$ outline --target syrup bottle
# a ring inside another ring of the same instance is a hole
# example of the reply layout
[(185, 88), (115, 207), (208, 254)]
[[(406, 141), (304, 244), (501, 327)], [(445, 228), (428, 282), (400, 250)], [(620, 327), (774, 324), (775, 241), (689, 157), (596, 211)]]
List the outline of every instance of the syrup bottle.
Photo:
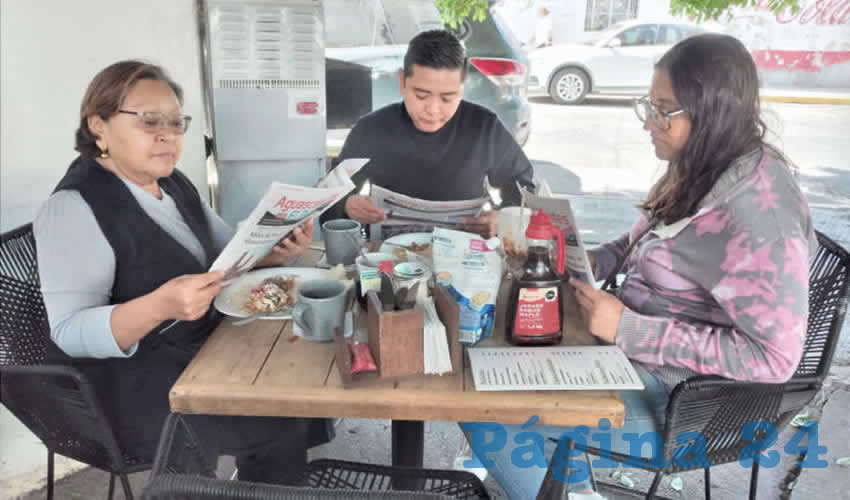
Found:
[[(526, 232), (528, 255), (522, 267), (520, 277), (513, 281), (505, 326), (507, 339), (511, 343), (517, 345), (547, 345), (560, 344), (562, 339), (562, 321), (563, 301), (560, 288), (565, 264), (565, 250), (563, 233), (552, 224), (549, 216), (539, 210), (536, 214), (532, 215)], [(557, 238), (557, 275), (550, 262), (550, 254), (553, 238)]]

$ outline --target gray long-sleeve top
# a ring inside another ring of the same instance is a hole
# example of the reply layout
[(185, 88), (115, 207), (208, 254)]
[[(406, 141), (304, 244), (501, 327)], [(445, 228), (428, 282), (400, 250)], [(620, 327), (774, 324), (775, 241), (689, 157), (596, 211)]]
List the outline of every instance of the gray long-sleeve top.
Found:
[[(135, 353), (137, 345), (131, 346), (126, 352), (121, 350), (114, 338), (111, 326), (111, 314), (117, 304), (110, 304), (117, 260), (112, 248), (99, 226), (91, 209), (77, 191), (60, 191), (53, 194), (43, 205), (33, 223), (34, 234), (38, 251), (38, 263), (42, 291), (51, 329), (51, 338), (65, 353), (73, 357), (129, 357)], [(163, 190), (161, 200), (128, 181), (122, 179), (145, 212), (170, 235), (185, 246), (187, 250), (201, 262), (206, 262), (206, 256), (202, 245), (181, 216), (173, 199)], [(203, 208), (209, 222), (217, 251), (221, 251), (235, 231), (204, 203)]]

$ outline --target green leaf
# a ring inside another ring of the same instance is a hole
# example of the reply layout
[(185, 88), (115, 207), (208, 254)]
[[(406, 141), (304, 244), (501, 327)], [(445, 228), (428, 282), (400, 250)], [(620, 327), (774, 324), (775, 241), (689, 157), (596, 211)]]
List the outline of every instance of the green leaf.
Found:
[(625, 472), (621, 474), (617, 480), (619, 483), (627, 488), (633, 488), (635, 485), (634, 481), (633, 481), (629, 475), (630, 474)]
[(681, 492), (683, 488), (683, 481), (681, 477), (677, 475), (671, 479), (670, 483), (670, 487), (674, 490), (678, 492)]
[[(724, 16), (728, 20), (731, 16), (729, 9), (733, 7), (752, 7), (763, 3), (763, 0), (671, 0), (670, 5), (671, 13), (675, 15), (686, 15), (692, 18), (693, 22), (701, 22), (709, 20), (717, 20)], [(769, 0), (768, 7), (771, 12), (775, 14), (789, 9), (795, 14), (799, 9), (800, 0)]]
[(489, 5), (487, 0), (435, 0), (435, 4), (440, 11), (442, 23), (451, 28), (457, 28), (462, 22), (468, 18), (479, 22), (485, 20), (486, 18)]
[(850, 467), (850, 457), (841, 457), (836, 460), (836, 464), (842, 467)]
[(791, 421), (790, 425), (796, 428), (802, 427), (808, 423), (817, 421), (817, 417), (808, 414), (808, 412), (804, 410), (804, 411), (795, 416)]

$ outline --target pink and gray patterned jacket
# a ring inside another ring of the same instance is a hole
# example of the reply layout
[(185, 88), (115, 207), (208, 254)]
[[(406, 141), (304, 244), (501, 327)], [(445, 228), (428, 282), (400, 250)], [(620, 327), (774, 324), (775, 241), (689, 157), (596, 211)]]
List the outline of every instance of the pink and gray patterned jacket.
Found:
[[(637, 243), (624, 267), (625, 278), (617, 294), (626, 307), (617, 330), (617, 345), (633, 360), (641, 363), (671, 386), (695, 374), (713, 374), (737, 380), (764, 382), (784, 382), (793, 375), (801, 357), (808, 316), (808, 256), (817, 246), (808, 205), (786, 161), (768, 147), (742, 156), (724, 173), (700, 204), (697, 214), (669, 225), (659, 224)], [(622, 237), (591, 251), (595, 258), (594, 274), (602, 279), (611, 272), (628, 245), (649, 224), (645, 215)]]

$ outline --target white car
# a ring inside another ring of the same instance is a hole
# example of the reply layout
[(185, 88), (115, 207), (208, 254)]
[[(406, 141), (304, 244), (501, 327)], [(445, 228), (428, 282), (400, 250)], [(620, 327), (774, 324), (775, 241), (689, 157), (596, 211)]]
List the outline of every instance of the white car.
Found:
[(557, 104), (580, 104), (588, 94), (642, 95), (647, 92), (651, 82), (654, 64), (668, 49), (681, 40), (704, 31), (698, 26), (677, 21), (648, 21), (632, 20), (615, 24), (597, 34), (590, 40), (580, 43), (556, 45), (535, 50), (529, 54), (530, 68), (529, 90), (539, 89), (547, 92)]

